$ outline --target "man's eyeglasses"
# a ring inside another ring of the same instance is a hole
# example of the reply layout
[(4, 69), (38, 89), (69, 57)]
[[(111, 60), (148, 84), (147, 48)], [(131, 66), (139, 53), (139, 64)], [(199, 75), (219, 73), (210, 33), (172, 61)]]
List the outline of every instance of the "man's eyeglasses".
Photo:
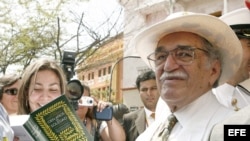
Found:
[(174, 59), (175, 60), (177, 64), (182, 65), (188, 65), (192, 63), (195, 57), (195, 50), (199, 50), (208, 53), (208, 51), (200, 48), (197, 48), (189, 46), (178, 46), (178, 47), (172, 50), (168, 51), (156, 51), (148, 56), (147, 59), (150, 60), (150, 65), (153, 66), (157, 66), (161, 64), (166, 61), (166, 60), (170, 53)]
[(16, 88), (12, 88), (11, 89), (7, 89), (3, 92), (6, 94), (11, 95), (17, 95), (18, 91), (18, 89)]

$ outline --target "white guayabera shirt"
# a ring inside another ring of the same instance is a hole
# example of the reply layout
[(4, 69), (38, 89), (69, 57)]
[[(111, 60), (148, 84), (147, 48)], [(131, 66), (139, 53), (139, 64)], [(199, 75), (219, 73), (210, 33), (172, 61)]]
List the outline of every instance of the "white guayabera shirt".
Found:
[[(213, 91), (208, 91), (208, 92), (204, 94), (194, 101), (188, 105), (181, 109), (173, 113), (176, 117), (178, 121), (175, 125), (168, 139), (168, 141), (207, 141), (209, 137), (211, 131), (214, 125), (218, 123), (227, 118), (227, 117), (235, 112), (234, 110), (226, 107), (221, 104), (220, 103), (212, 92)], [(162, 125), (166, 119), (171, 113), (168, 109), (167, 105), (164, 107), (160, 107), (164, 109), (162, 110), (158, 110), (162, 112), (160, 114), (156, 113), (156, 117), (158, 115), (158, 119), (141, 134), (136, 140), (137, 141), (150, 141), (156, 131), (158, 127)], [(159, 117), (160, 115), (161, 117), (160, 119)], [(165, 120), (164, 119), (165, 116)]]

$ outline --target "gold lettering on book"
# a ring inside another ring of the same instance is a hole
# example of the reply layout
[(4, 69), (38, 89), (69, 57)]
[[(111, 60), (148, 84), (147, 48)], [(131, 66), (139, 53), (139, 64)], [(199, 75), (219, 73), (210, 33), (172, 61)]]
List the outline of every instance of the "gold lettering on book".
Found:
[[(83, 127), (78, 124), (76, 124), (78, 121), (74, 115), (73, 117), (73, 113), (72, 109), (69, 108), (67, 104), (62, 101), (59, 101), (45, 110), (40, 112), (35, 115), (35, 118), (38, 123), (47, 135), (48, 136), (50, 140), (76, 140), (87, 141), (87, 139), (83, 131)], [(76, 122), (71, 122), (71, 121), (75, 121)]]

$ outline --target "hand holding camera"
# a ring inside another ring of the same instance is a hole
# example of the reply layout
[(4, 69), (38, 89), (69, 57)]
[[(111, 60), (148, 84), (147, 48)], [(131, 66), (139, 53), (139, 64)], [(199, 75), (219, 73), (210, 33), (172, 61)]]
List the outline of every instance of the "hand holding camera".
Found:
[(108, 102), (100, 101), (96, 104), (98, 105), (94, 107), (94, 115), (95, 119), (100, 120), (108, 121), (112, 119), (113, 113), (112, 103)]
[(95, 119), (100, 120), (108, 121), (112, 119), (113, 113), (112, 103), (98, 100), (94, 98), (87, 96), (82, 96), (78, 101), (78, 106), (91, 107), (93, 106), (93, 115)]
[(92, 97), (86, 96), (82, 96), (78, 101), (78, 106), (89, 106), (87, 107), (92, 106), (94, 105), (94, 99)]

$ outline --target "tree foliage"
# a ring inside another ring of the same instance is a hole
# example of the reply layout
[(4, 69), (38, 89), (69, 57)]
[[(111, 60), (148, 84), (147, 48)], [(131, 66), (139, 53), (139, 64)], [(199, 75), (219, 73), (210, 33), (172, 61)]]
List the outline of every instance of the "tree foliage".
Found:
[[(64, 0), (34, 0), (36, 1), (24, 0), (15, 1), (13, 0), (0, 0), (0, 8), (2, 9), (0, 12), (0, 42), (1, 40), (0, 49), (1, 49), (0, 56), (0, 72), (4, 74), (10, 65), (17, 65), (22, 66), (25, 68), (33, 59), (41, 57), (48, 57), (56, 59), (60, 63), (62, 56), (63, 50), (71, 50), (77, 52), (76, 64), (81, 63), (90, 55), (91, 55), (104, 43), (112, 36), (115, 36), (121, 32), (121, 30), (116, 28), (119, 20), (123, 9), (120, 8), (118, 16), (116, 16), (115, 21), (110, 21), (114, 19), (114, 15), (110, 15), (101, 23), (97, 26), (94, 27), (85, 20), (85, 14), (83, 9), (79, 15), (79, 11), (74, 11), (74, 9), (66, 10), (69, 4), (75, 3), (77, 5), (84, 2), (80, 0), (74, 0), (70, 1)], [(70, 31), (68, 29), (68, 25), (71, 24)]]

